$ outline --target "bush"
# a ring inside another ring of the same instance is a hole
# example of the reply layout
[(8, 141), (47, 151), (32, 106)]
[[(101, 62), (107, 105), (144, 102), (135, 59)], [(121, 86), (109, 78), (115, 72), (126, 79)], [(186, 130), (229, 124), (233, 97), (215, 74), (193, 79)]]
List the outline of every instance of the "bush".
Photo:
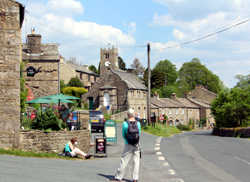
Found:
[(115, 114), (122, 112), (119, 110), (121, 109), (119, 109), (115, 111)]
[(45, 130), (52, 129), (50, 130), (57, 131), (61, 130), (66, 127), (66, 123), (65, 123), (60, 119), (57, 118), (60, 117), (56, 114), (55, 113), (55, 109), (53, 107), (49, 107), (51, 108), (48, 108), (44, 111), (43, 112), (40, 108), (36, 114), (36, 118), (33, 119), (32, 126), (31, 124), (32, 129)]
[(32, 119), (31, 118), (27, 116), (23, 116), (20, 124), (22, 124), (20, 125), (24, 127), (24, 129), (31, 129)]
[(74, 96), (81, 99), (77, 100), (76, 99), (77, 105), (77, 107), (81, 107), (81, 103), (84, 102), (81, 98), (81, 95), (85, 94), (86, 92), (87, 94), (87, 90), (85, 88), (75, 87), (67, 87), (63, 89), (63, 94), (71, 96)]
[(77, 78), (73, 77), (69, 80), (68, 85), (70, 87), (84, 87), (84, 84)]
[(189, 131), (193, 130), (189, 127), (191, 126), (180, 124), (176, 126), (177, 128), (178, 129), (182, 131)]

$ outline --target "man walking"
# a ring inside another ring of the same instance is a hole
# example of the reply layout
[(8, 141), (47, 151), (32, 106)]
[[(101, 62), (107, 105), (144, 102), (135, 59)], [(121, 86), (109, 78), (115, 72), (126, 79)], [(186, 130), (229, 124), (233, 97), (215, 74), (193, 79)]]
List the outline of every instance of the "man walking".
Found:
[(121, 182), (122, 179), (124, 175), (126, 167), (129, 161), (131, 156), (133, 155), (133, 163), (132, 176), (133, 182), (137, 182), (138, 181), (138, 177), (140, 158), (140, 147), (139, 140), (140, 132), (141, 127), (140, 122), (136, 121), (135, 116), (134, 110), (130, 108), (127, 112), (129, 119), (128, 121), (123, 123), (122, 135), (125, 141), (125, 144), (122, 156), (121, 161), (114, 179), (109, 180), (112, 181), (117, 181)]
[(61, 110), (60, 114), (59, 119), (62, 119), (64, 123), (66, 123), (69, 128), (70, 126), (70, 111), (64, 104), (61, 106)]

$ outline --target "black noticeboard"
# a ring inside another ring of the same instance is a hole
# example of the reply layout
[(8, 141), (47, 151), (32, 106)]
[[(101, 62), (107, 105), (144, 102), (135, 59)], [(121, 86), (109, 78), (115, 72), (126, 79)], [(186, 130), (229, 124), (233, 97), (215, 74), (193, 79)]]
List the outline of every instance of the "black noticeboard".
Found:
[(101, 136), (95, 136), (95, 155), (100, 156), (107, 156), (106, 140), (106, 138), (100, 135)]
[(30, 66), (26, 69), (27, 73), (27, 76), (30, 77), (34, 77), (35, 73), (36, 73), (36, 69), (32, 66)]

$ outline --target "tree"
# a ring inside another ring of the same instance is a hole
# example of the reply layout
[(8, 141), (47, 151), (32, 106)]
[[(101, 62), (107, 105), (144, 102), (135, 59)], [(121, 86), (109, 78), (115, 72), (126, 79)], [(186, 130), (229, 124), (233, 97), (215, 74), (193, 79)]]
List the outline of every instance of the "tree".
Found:
[(136, 57), (133, 61), (133, 62), (130, 66), (133, 70), (134, 68), (134, 74), (138, 76), (142, 76), (145, 70), (145, 69), (142, 65), (139, 59), (137, 58)]
[(249, 87), (250, 85), (250, 74), (246, 76), (242, 75), (236, 75), (235, 78), (238, 79), (238, 82), (237, 82), (235, 87), (244, 88)]
[(158, 62), (154, 68), (155, 69), (157, 69), (161, 71), (162, 72), (163, 72), (165, 78), (166, 75), (167, 84), (173, 84), (176, 80), (178, 76), (178, 74), (176, 66), (169, 61), (169, 60), (166, 59), (163, 61)]
[(151, 81), (152, 88), (156, 88), (158, 89), (162, 87), (165, 83), (165, 77), (163, 72), (158, 69), (154, 69), (152, 72)]
[(94, 65), (90, 65), (88, 68), (88, 69), (97, 74), (98, 74), (98, 70), (97, 69)]
[(118, 59), (118, 63), (119, 69), (124, 70), (126, 70), (126, 65), (122, 58), (119, 56)]
[(185, 62), (182, 66), (180, 70), (178, 71), (178, 75), (180, 80), (185, 80), (190, 86), (190, 90), (193, 90), (197, 84), (207, 85), (209, 90), (215, 93), (219, 93), (223, 88), (221, 88), (221, 84), (220, 80), (218, 76), (214, 74), (206, 68), (206, 66), (201, 64), (200, 60), (198, 58), (194, 58), (189, 62)]
[(143, 79), (142, 79), (144, 82), (146, 87), (148, 87), (148, 68), (146, 68), (143, 75)]
[(242, 126), (242, 127), (250, 125), (250, 88), (244, 89), (238, 88), (234, 88), (230, 90), (227, 90), (229, 89), (220, 92), (218, 96), (212, 102), (211, 113), (213, 114), (214, 118), (216, 121), (216, 125), (218, 128), (223, 127), (235, 127)]
[(68, 86), (71, 87), (84, 87), (84, 85), (78, 78), (72, 77), (68, 83)]
[(68, 87), (68, 85), (64, 83), (64, 80), (60, 80), (60, 93), (63, 93), (63, 89), (66, 87)]
[(72, 56), (71, 55), (68, 59), (67, 58), (65, 62), (68, 63), (74, 64), (75, 65), (82, 66), (83, 64), (76, 60), (78, 59), (74, 56), (76, 55)]

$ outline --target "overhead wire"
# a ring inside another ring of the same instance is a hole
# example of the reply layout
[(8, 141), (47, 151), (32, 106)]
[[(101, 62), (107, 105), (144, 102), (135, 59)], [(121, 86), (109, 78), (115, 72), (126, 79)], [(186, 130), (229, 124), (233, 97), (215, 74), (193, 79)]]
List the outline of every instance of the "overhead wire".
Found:
[(212, 36), (223, 32), (230, 29), (245, 23), (249, 21), (250, 21), (250, 19), (246, 19), (248, 20), (245, 20), (229, 27), (221, 30), (214, 33), (212, 33), (202, 37), (189, 41), (179, 44), (163, 48), (151, 50), (152, 51), (158, 51), (172, 48), (179, 47), (183, 45), (190, 44), (188, 43), (196, 42), (198, 41)]

